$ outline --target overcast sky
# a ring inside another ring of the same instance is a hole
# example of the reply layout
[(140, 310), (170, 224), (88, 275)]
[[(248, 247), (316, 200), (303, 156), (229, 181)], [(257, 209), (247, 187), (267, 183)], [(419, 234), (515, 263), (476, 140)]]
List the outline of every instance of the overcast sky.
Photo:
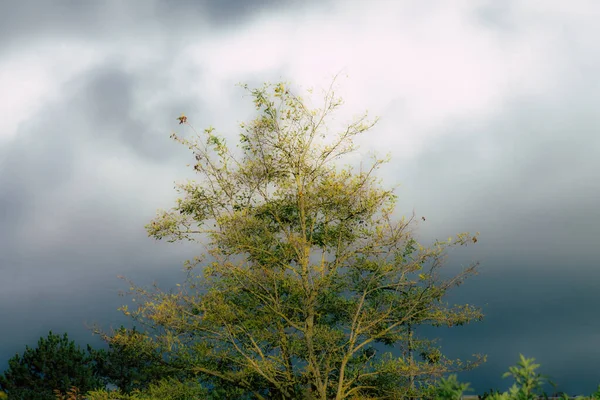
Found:
[(379, 173), (387, 186), (399, 185), (398, 215), (425, 215), (419, 231), (423, 239), (444, 238), (461, 231), (481, 232), (479, 244), (450, 256), (447, 269), (451, 272), (474, 260), (481, 261), (480, 273), (453, 294), (451, 299), (482, 306), (487, 316), (483, 322), (442, 332), (442, 351), (465, 360), (475, 352), (488, 353), (488, 364), (472, 373), (460, 375), (480, 393), (492, 386), (504, 390), (512, 383), (500, 376), (523, 355), (536, 358), (565, 392), (590, 394), (600, 382), (600, 273), (598, 255), (600, 240), (600, 83), (599, 4), (596, 0), (566, 2), (558, 0), (340, 1), (159, 0), (74, 2), (13, 0), (0, 2), (0, 345), (0, 371), (10, 357), (49, 332), (68, 332), (77, 342), (99, 344), (83, 324), (97, 322), (106, 327), (124, 321), (116, 309), (125, 300), (116, 293), (126, 288), (115, 276), (122, 274), (143, 285), (157, 280), (165, 289), (182, 279), (182, 262), (198, 253), (194, 246), (157, 242), (147, 237), (143, 227), (159, 208), (170, 208), (176, 196), (172, 182), (193, 176), (186, 164), (192, 160), (189, 150), (168, 138), (183, 111), (198, 130), (211, 125), (232, 142), (238, 137), (237, 123), (253, 118), (253, 103), (236, 84), (259, 85), (266, 81), (290, 80), (297, 88), (326, 88), (334, 74), (343, 70), (339, 92), (347, 101), (337, 120), (342, 122), (366, 110), (382, 119), (360, 142), (362, 155), (373, 150), (393, 158)]

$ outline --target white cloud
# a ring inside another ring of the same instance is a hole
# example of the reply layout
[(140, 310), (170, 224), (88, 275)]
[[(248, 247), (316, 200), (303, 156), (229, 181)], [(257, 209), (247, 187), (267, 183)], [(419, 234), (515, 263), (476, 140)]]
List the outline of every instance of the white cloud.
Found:
[(85, 44), (72, 41), (68, 43), (52, 44), (46, 43), (33, 47), (24, 48), (19, 52), (3, 59), (0, 63), (0, 109), (4, 117), (0, 121), (0, 143), (16, 134), (20, 124), (35, 115), (38, 110), (46, 103), (59, 97), (61, 85), (76, 74), (88, 68), (100, 59), (103, 51)]
[(210, 37), (186, 49), (185, 57), (201, 71), (203, 78), (197, 82), (196, 90), (226, 108), (228, 88), (223, 87), (233, 82), (252, 80), (277, 80), (279, 76), (306, 87), (326, 87), (334, 74), (340, 71), (347, 72), (350, 78), (341, 80), (340, 93), (346, 101), (347, 108), (340, 117), (349, 117), (368, 108), (372, 113), (383, 117), (379, 132), (386, 137), (380, 149), (385, 151), (393, 146), (401, 156), (413, 155), (443, 131), (439, 129), (450, 121), (461, 119), (475, 121), (490, 117), (499, 110), (509, 97), (543, 95), (552, 89), (559, 68), (551, 67), (559, 56), (552, 52), (552, 37), (546, 38), (541, 30), (532, 29), (516, 36), (500, 34), (476, 21), (473, 13), (476, 3), (466, 2), (438, 3), (439, 7), (419, 7), (411, 2), (338, 2), (333, 8), (319, 7), (300, 13), (296, 9), (286, 14), (265, 14), (252, 25), (244, 25), (244, 31), (229, 31), (218, 37)]

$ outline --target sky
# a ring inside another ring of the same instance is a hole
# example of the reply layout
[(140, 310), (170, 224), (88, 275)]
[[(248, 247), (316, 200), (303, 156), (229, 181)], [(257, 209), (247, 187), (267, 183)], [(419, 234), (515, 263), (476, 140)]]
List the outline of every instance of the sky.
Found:
[(117, 295), (128, 286), (116, 277), (121, 274), (144, 286), (156, 281), (165, 290), (183, 280), (183, 261), (197, 255), (201, 247), (154, 241), (143, 230), (158, 209), (174, 206), (174, 182), (192, 177), (190, 151), (168, 138), (172, 131), (183, 133), (175, 119), (183, 112), (198, 130), (210, 126), (235, 144), (238, 124), (255, 116), (251, 99), (235, 84), (289, 81), (299, 90), (326, 88), (336, 73), (344, 106), (336, 118), (341, 123), (366, 110), (382, 119), (359, 141), (359, 158), (372, 151), (393, 157), (378, 173), (386, 186), (398, 185), (398, 215), (424, 215), (418, 231), (423, 240), (442, 239), (461, 231), (481, 232), (477, 245), (451, 253), (445, 268), (450, 275), (473, 261), (480, 261), (479, 274), (451, 293), (448, 301), (482, 306), (485, 321), (463, 327), (431, 331), (449, 357), (468, 359), (472, 353), (487, 353), (489, 361), (477, 370), (458, 375), (479, 393), (492, 387), (505, 391), (513, 382), (500, 376), (523, 354), (541, 363), (540, 372), (551, 376), (564, 392), (589, 395), (600, 383), (600, 271), (597, 252), (600, 241), (600, 94), (599, 3), (593, 0), (570, 2), (555, 0), (352, 1), (151, 0), (86, 2), (21, 0), (0, 2), (0, 322), (0, 371), (7, 367), (8, 359), (52, 330), (84, 344), (102, 344), (85, 326), (95, 323), (108, 328), (128, 321), (116, 309), (127, 300)]

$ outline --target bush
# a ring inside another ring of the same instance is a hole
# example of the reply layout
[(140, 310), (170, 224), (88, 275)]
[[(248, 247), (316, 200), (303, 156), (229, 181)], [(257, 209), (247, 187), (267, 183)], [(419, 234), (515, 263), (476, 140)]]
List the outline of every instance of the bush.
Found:
[(208, 395), (208, 391), (199, 384), (193, 381), (182, 382), (172, 378), (168, 378), (152, 384), (144, 391), (137, 389), (130, 394), (126, 394), (118, 390), (114, 391), (100, 390), (89, 392), (86, 396), (86, 400), (176, 400), (205, 399)]
[[(477, 396), (481, 399), (498, 400), (532, 400), (540, 398), (549, 398), (545, 392), (537, 393), (546, 382), (555, 387), (556, 385), (545, 376), (535, 372), (540, 365), (534, 364), (535, 358), (526, 358), (520, 354), (520, 362), (515, 366), (510, 367), (508, 372), (503, 375), (503, 378), (512, 376), (515, 382), (508, 392), (501, 393), (497, 391), (490, 390), (490, 393), (485, 392), (483, 396)], [(446, 379), (442, 378), (437, 387), (436, 394), (436, 399), (462, 399), (464, 390), (469, 390), (469, 384), (462, 384), (457, 381), (456, 375), (451, 375)], [(600, 400), (600, 384), (595, 392), (589, 397), (578, 396), (576, 399)], [(569, 399), (568, 395), (562, 393), (562, 399)]]

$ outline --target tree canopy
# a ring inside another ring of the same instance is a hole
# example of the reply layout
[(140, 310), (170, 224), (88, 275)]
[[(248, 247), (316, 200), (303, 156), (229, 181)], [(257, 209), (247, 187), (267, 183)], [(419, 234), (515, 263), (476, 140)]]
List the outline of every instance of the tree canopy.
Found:
[(0, 377), (0, 387), (8, 396), (12, 400), (55, 400), (54, 390), (65, 392), (74, 386), (84, 392), (90, 390), (104, 387), (103, 379), (97, 373), (94, 360), (90, 353), (89, 345), (87, 352), (76, 345), (74, 341), (70, 341), (66, 333), (62, 337), (54, 334), (50, 331), (47, 338), (40, 338), (36, 348), (31, 348), (27, 346), (22, 355), (17, 354), (9, 360), (9, 366)]
[(344, 103), (335, 95), (334, 82), (323, 94), (324, 107), (314, 110), (284, 82), (253, 89), (241, 85), (253, 98), (258, 117), (240, 125), (239, 150), (231, 149), (212, 127), (198, 134), (183, 114), (178, 120), (194, 134), (190, 139), (172, 133), (172, 138), (192, 150), (195, 170), (200, 179), (176, 184), (180, 197), (172, 209), (160, 212), (146, 228), (150, 236), (171, 241), (190, 240), (205, 246), (200, 256), (185, 263), (189, 278), (175, 290), (146, 289), (129, 282), (138, 305), (136, 310), (121, 309), (145, 327), (134, 339), (122, 332), (104, 336), (107, 341), (124, 346), (134, 346), (140, 352), (161, 354), (160, 363), (194, 374), (199, 382), (217, 392), (237, 398), (301, 399), (399, 398), (427, 393), (434, 381), (445, 374), (475, 367), (486, 359), (478, 354), (473, 362), (446, 359), (431, 342), (415, 337), (414, 327), (424, 324), (454, 326), (483, 318), (481, 311), (470, 305), (449, 305), (442, 300), (448, 290), (476, 272), (476, 263), (449, 279), (441, 279), (438, 272), (450, 247), (477, 242), (477, 236), (464, 232), (426, 247), (416, 240), (414, 215), (410, 218), (394, 218), (396, 196), (393, 189), (385, 189), (374, 173), (388, 160), (373, 156), (370, 168), (358, 171), (348, 165), (341, 167), (340, 162), (357, 148), (353, 140), (373, 128), (377, 120), (369, 120), (366, 113), (332, 134), (326, 127), (333, 114)]
[[(129, 394), (136, 390), (146, 390), (151, 385), (167, 378), (186, 378), (185, 374), (179, 369), (163, 365), (160, 353), (139, 351), (135, 345), (124, 345), (118, 342), (109, 342), (109, 350), (101, 349), (91, 349), (91, 354), (95, 362), (98, 373), (108, 383), (116, 386), (123, 394)], [(113, 335), (122, 335), (133, 342), (139, 335), (135, 327), (129, 330), (122, 326), (116, 330)]]

